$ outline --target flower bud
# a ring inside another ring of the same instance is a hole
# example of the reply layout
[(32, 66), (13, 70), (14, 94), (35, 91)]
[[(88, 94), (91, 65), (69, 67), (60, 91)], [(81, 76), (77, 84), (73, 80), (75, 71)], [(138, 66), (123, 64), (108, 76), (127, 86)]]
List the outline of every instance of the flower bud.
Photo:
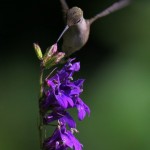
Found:
[(56, 56), (56, 63), (59, 63), (60, 62), (63, 57), (64, 59), (65, 53), (63, 52), (59, 52)]
[(61, 62), (59, 61), (64, 57), (65, 53), (61, 52), (58, 52), (57, 49), (57, 44), (55, 44), (51, 46), (50, 49), (47, 50), (43, 58), (43, 66), (47, 69), (48, 69), (57, 64), (59, 63), (57, 62)]
[(52, 57), (50, 58), (49, 58), (44, 61), (43, 62), (43, 66), (47, 69), (52, 68), (50, 67), (54, 66), (55, 59), (56, 58)]
[(34, 43), (33, 46), (34, 44), (34, 49), (37, 56), (39, 60), (42, 60), (43, 59), (43, 55), (41, 49), (38, 44)]
[(47, 59), (52, 57), (57, 51), (57, 44), (52, 45), (50, 48), (48, 48), (44, 55), (43, 59)]

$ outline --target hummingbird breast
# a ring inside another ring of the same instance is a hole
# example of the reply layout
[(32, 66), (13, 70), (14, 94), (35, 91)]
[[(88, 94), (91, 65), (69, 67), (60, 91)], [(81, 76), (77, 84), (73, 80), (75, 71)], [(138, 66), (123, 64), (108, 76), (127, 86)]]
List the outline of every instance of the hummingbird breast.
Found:
[(89, 37), (90, 28), (88, 20), (82, 19), (80, 22), (75, 25), (74, 25), (70, 27), (69, 28), (66, 32), (63, 37), (63, 40), (62, 51), (66, 53), (66, 56), (68, 56), (77, 51), (81, 49), (86, 43)]

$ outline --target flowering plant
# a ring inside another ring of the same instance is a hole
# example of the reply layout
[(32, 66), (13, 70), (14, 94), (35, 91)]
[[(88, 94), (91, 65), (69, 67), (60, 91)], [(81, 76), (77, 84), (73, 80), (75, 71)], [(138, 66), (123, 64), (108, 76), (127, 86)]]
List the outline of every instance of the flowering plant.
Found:
[[(43, 74), (45, 69), (49, 69), (58, 64), (65, 55), (64, 53), (57, 51), (57, 44), (52, 45), (50, 49), (47, 50), (44, 57), (40, 48), (37, 44), (34, 44), (35, 51), (38, 57), (41, 61), (41, 69), (40, 82), (41, 88), (40, 92), (39, 107), (40, 120), (39, 127), (39, 133), (41, 148), (43, 150), (66, 150), (69, 148), (76, 150), (82, 150), (83, 145), (75, 138), (74, 133), (77, 133), (78, 131), (76, 128), (76, 123), (72, 116), (69, 114), (68, 110), (72, 108), (76, 108), (78, 112), (78, 118), (81, 122), (85, 118), (86, 114), (90, 115), (90, 110), (88, 106), (84, 103), (80, 97), (80, 95), (83, 91), (83, 87), (84, 79), (79, 79), (74, 81), (73, 77), (74, 73), (80, 71), (80, 62), (75, 62), (75, 59), (69, 59), (61, 70), (57, 71), (53, 76), (51, 72), (43, 81)], [(53, 121), (57, 121), (56, 128), (52, 135), (48, 137), (44, 134), (47, 125), (52, 125)]]

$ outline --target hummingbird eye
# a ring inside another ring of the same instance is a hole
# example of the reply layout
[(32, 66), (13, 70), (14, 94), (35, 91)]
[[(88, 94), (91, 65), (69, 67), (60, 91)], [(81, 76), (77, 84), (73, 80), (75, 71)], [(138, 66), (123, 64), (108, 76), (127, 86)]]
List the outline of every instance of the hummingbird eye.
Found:
[(82, 20), (80, 18), (76, 23), (78, 23)]

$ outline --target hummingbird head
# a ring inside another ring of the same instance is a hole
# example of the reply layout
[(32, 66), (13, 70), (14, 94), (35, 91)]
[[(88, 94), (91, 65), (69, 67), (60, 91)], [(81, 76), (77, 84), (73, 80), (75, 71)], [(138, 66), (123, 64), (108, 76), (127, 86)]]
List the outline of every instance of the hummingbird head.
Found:
[(59, 37), (57, 41), (58, 42), (66, 31), (67, 31), (69, 27), (77, 24), (81, 21), (82, 21), (83, 17), (83, 11), (78, 7), (71, 7), (73, 8), (69, 9), (66, 15), (66, 20), (67, 18), (66, 22), (67, 20), (67, 24), (65, 28)]
[(67, 25), (70, 26), (74, 25), (81, 21), (81, 20), (83, 17), (83, 11), (78, 7), (71, 7), (73, 8), (69, 9), (66, 15), (67, 21)]

